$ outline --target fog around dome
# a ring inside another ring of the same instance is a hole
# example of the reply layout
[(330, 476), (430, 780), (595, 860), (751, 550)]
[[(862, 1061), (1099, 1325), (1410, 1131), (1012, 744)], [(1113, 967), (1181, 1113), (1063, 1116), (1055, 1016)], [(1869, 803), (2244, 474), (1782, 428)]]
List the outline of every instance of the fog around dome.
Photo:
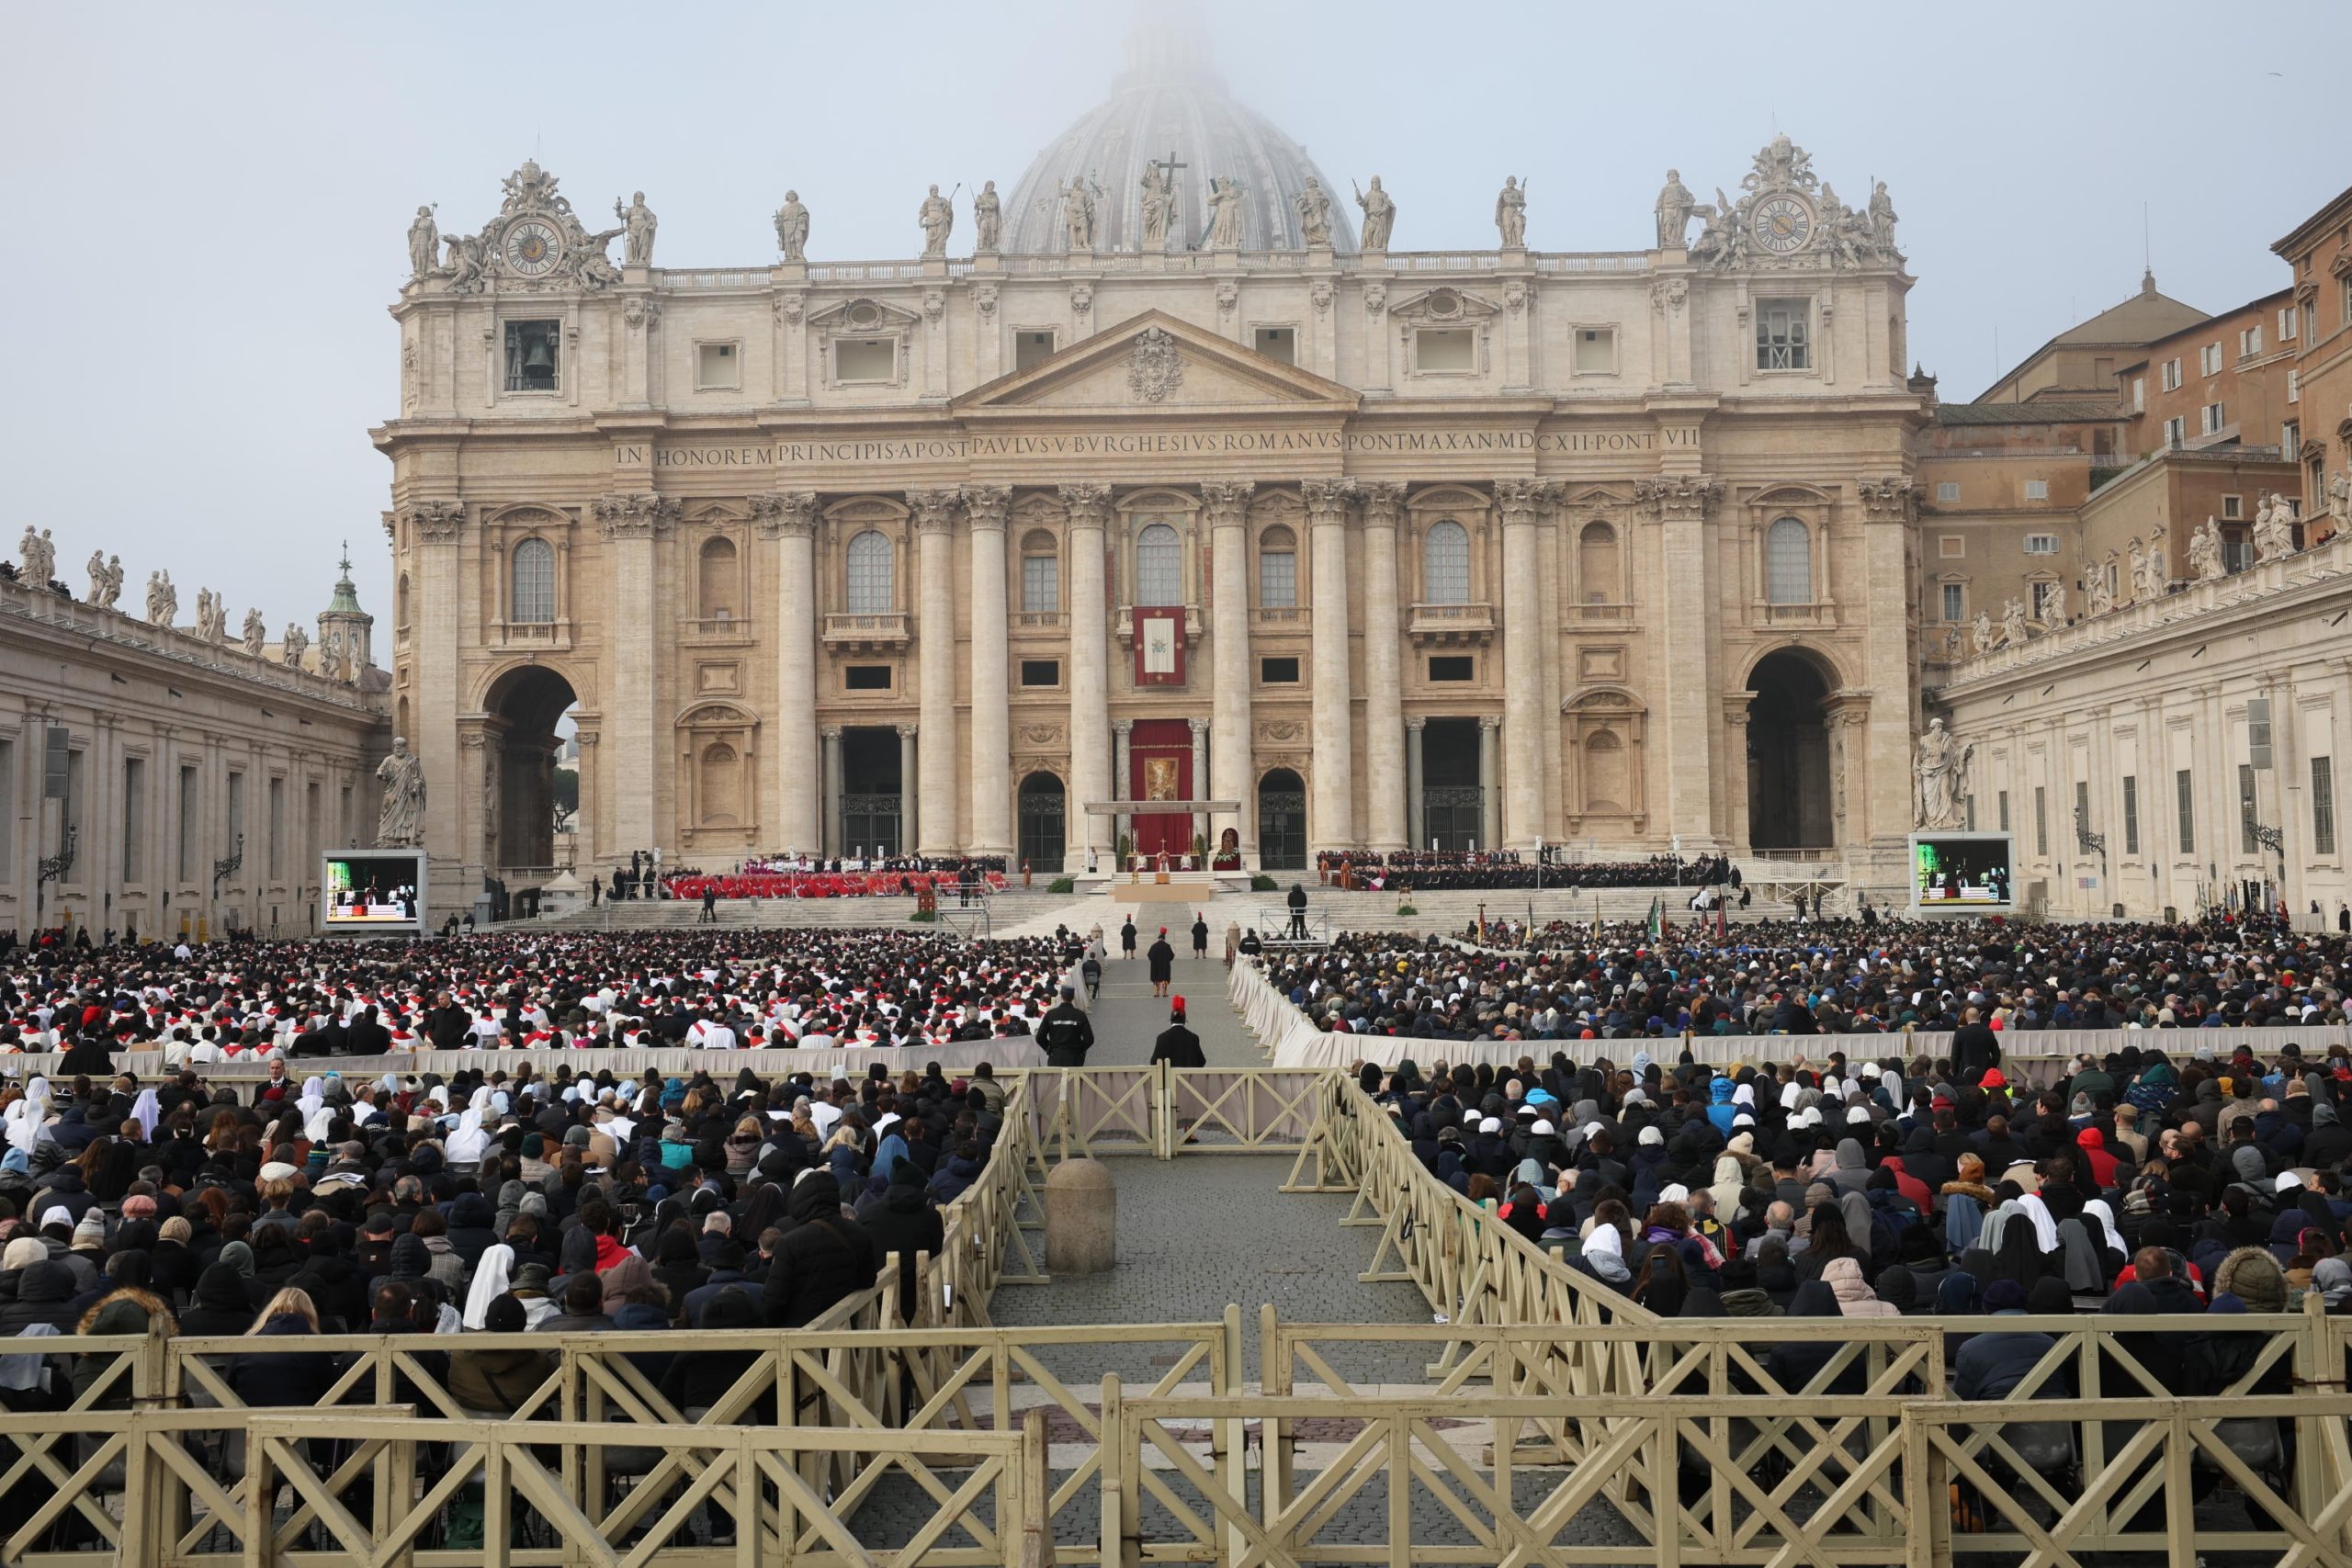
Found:
[(1244, 188), (1241, 249), (1300, 249), (1304, 245), (1293, 202), (1312, 176), (1330, 194), (1333, 245), (1343, 252), (1356, 249), (1351, 186), (1334, 184), (1300, 146), (1263, 117), (1232, 98), (1204, 56), (1195, 28), (1147, 25), (1129, 39), (1126, 67), (1115, 80), (1109, 99), (1082, 116), (1038, 154), (1004, 203), (1001, 250), (1015, 254), (1065, 254), (1069, 248), (1057, 193), (1063, 181), (1086, 178), (1100, 187), (1095, 247), (1099, 252), (1132, 252), (1140, 232), (1141, 179), (1149, 162), (1171, 159), (1186, 165), (1175, 175), (1181, 200), (1167, 248), (1176, 253), (1204, 246), (1210, 216), (1207, 198), (1211, 175), (1237, 178)]

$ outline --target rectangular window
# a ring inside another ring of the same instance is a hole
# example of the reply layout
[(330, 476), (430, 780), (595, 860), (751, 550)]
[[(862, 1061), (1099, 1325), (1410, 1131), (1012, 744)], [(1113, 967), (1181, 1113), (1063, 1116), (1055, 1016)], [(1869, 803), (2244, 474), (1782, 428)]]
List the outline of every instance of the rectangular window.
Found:
[(2258, 771), (2266, 771), (2273, 767), (2270, 701), (2267, 697), (2249, 697), (2246, 709), (2249, 765)]
[(2165, 419), (2164, 425), (2164, 438), (2166, 446), (2178, 446), (2185, 441), (2186, 429), (2184, 417), (2176, 415)]
[(834, 343), (836, 380), (844, 383), (871, 383), (888, 382), (896, 379), (896, 337), (874, 338), (843, 338)]
[(2133, 377), (2132, 384), (2132, 406), (2135, 412), (2143, 411), (2145, 400), (2145, 377)]
[(2195, 820), (2195, 799), (2192, 770), (2184, 769), (2176, 771), (2176, 810), (2177, 828), (2177, 850), (2181, 855), (2192, 855), (2196, 852)]
[(2281, 343), (2296, 339), (2296, 313), (2292, 306), (2279, 309), (2277, 315), (2277, 332)]
[(2263, 348), (2263, 328), (2257, 323), (2242, 330), (2239, 335), (2239, 354), (2241, 357), (2248, 357), (2260, 354)]
[(2221, 517), (2225, 520), (2240, 520), (2244, 517), (2242, 494), (2225, 494), (2221, 498), (2222, 502)]
[(284, 881), (285, 780), (278, 776), (271, 776), (268, 781), (266, 795), (267, 805), (266, 832), (268, 877), (273, 883)]
[(1058, 612), (1059, 607), (1058, 577), (1058, 558), (1053, 555), (1031, 554), (1022, 557), (1022, 608), (1025, 613), (1043, 614)]
[(550, 392), (560, 389), (560, 322), (552, 320), (510, 321), (505, 325), (505, 389), (509, 392)]
[(2006, 789), (1996, 792), (1997, 828), (2001, 831), (2007, 832), (2010, 829), (2009, 794)]
[(2290, 367), (2287, 372), (2286, 379), (2285, 400), (2291, 404), (2300, 402), (2300, 370)]
[(705, 343), (696, 344), (696, 388), (701, 390), (740, 389), (741, 384), (740, 346), (732, 342)]
[(2339, 283), (2339, 325), (2352, 325), (2352, 275), (2346, 275)]
[(1941, 584), (1941, 619), (1948, 623), (1960, 623), (1966, 619), (1964, 607), (1965, 602), (1964, 585), (1957, 583)]
[(1257, 327), (1253, 333), (1253, 345), (1257, 353), (1283, 365), (1296, 365), (1295, 328), (1286, 326)]
[(2301, 339), (2307, 343), (2312, 339), (2316, 328), (2316, 305), (2307, 304), (2300, 308), (2299, 319)]
[(177, 879), (183, 886), (197, 882), (196, 862), (200, 814), (198, 773), (195, 766), (184, 765), (180, 770), (175, 830), (177, 850)]
[(1475, 680), (1475, 661), (1472, 656), (1432, 656), (1429, 661), (1430, 680), (1433, 682), (1469, 682)]
[(1262, 608), (1289, 608), (1296, 605), (1296, 554), (1290, 550), (1262, 550), (1260, 557), (1260, 604)]
[(2041, 555), (2055, 556), (2058, 550), (2057, 535), (2045, 533), (2030, 533), (2024, 536), (2023, 544), (2023, 553), (2030, 555)]
[(2037, 858), (2048, 859), (2048, 846), (2046, 807), (2046, 788), (2038, 784), (2033, 791), (2033, 812)]
[(1422, 328), (1415, 333), (1415, 367), (1420, 373), (1470, 373), (1476, 368), (1474, 333), (1467, 329), (1442, 329)]
[(144, 859), (146, 811), (144, 795), (146, 762), (141, 758), (125, 758), (123, 762), (122, 798), (121, 879), (129, 885), (145, 881)]
[(2222, 364), (2222, 344), (2216, 343), (2203, 346), (2200, 350), (2200, 375), (2209, 377), (2220, 374)]
[(2029, 501), (2047, 501), (2049, 497), (2049, 488), (2047, 479), (2030, 479), (2024, 481), (2024, 498)]
[(1939, 503), (1948, 504), (1959, 502), (1960, 497), (1960, 486), (1958, 481), (1938, 481), (1936, 492), (1936, 499)]
[(1965, 536), (1950, 535), (1939, 536), (1939, 558), (1946, 559), (1965, 558)]
[(2259, 847), (2254, 832), (2256, 822), (2256, 770), (2250, 762), (2238, 765), (2238, 786), (2241, 823), (2241, 852), (2247, 855), (2255, 854)]
[(892, 666), (887, 665), (851, 665), (844, 668), (844, 688), (853, 691), (885, 691), (892, 689)]
[(2049, 619), (2052, 602), (2059, 589), (2060, 584), (2050, 581), (2036, 581), (2030, 583), (2030, 613), (2034, 620), (2044, 621)]
[(2182, 384), (2182, 361), (2176, 357), (2164, 362), (2161, 372), (2162, 389), (2166, 391), (2178, 390)]
[(1577, 328), (1574, 347), (1574, 373), (1580, 375), (1612, 375), (1616, 369), (1616, 335), (1613, 327)]
[(1760, 371), (1808, 370), (1811, 367), (1809, 348), (1809, 300), (1800, 299), (1760, 299), (1756, 303), (1757, 369)]
[(2135, 857), (2140, 853), (2140, 840), (2136, 775), (2123, 775), (2121, 779), (2124, 841), (2123, 852), (2127, 856)]
[(2310, 762), (2312, 792), (2312, 851), (2318, 855), (2332, 855), (2335, 852), (2333, 797), (2332, 756), (2314, 756)]
[(1261, 682), (1266, 684), (1295, 684), (1299, 682), (1300, 661), (1296, 657), (1265, 657), (1261, 660)]
[(1056, 350), (1056, 333), (1051, 330), (1022, 330), (1015, 333), (1015, 371), (1026, 370), (1050, 357)]
[(2301, 449), (2300, 421), (2290, 420), (2281, 423), (2280, 446), (2282, 457), (2291, 461)]
[(1022, 660), (1020, 663), (1020, 684), (1025, 688), (1055, 688), (1060, 684), (1059, 660)]
[(2202, 405), (2200, 412), (2200, 434), (2219, 434), (2225, 424), (2224, 405), (2221, 402), (2213, 402)]

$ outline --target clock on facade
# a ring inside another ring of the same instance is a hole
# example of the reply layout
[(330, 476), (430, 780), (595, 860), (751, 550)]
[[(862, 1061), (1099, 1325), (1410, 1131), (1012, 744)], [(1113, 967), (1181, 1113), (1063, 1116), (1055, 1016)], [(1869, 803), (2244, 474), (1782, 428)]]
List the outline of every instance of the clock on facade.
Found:
[(555, 265), (560, 254), (560, 238), (549, 225), (535, 220), (526, 220), (515, 224), (507, 231), (503, 243), (504, 259), (510, 269), (524, 276), (534, 276), (543, 275)]
[(1814, 220), (1810, 209), (1803, 201), (1788, 194), (1776, 194), (1758, 200), (1751, 213), (1750, 225), (1753, 240), (1762, 249), (1776, 254), (1788, 254), (1802, 248), (1810, 238)]

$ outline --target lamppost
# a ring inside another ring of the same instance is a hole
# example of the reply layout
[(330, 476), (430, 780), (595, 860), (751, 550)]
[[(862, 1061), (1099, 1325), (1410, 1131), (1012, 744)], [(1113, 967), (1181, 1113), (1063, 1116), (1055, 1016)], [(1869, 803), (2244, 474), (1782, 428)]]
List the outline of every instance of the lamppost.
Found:
[(242, 866), (244, 836), (240, 833), (236, 836), (232, 854), (213, 863), (211, 888), (211, 904), (217, 908), (221, 882)]
[(2078, 853), (2086, 854), (2096, 852), (2100, 858), (2102, 872), (2100, 881), (2103, 891), (2111, 895), (2107, 857), (2107, 846), (2104, 835), (2092, 831), (2088, 825), (2086, 807), (2077, 803), (2074, 814), (2075, 835)]
[(2278, 898), (2283, 903), (2285, 893), (2286, 860), (2283, 844), (2283, 829), (2278, 827), (2267, 826), (2253, 818), (2249, 812), (2246, 824), (2249, 832), (2258, 846), (2273, 851), (2278, 856), (2279, 869), (2276, 886)]
[(59, 854), (39, 860), (37, 870), (37, 926), (45, 905), (45, 889), (50, 883), (62, 880), (71, 871), (75, 862), (79, 826), (68, 824), (64, 830), (62, 844)]

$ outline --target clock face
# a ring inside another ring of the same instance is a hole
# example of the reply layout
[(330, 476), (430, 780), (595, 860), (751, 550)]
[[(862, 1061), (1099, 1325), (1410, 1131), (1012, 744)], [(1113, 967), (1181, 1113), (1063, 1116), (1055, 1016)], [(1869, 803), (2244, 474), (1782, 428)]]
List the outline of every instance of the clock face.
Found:
[(1756, 243), (1762, 249), (1776, 254), (1788, 254), (1802, 248), (1809, 240), (1813, 225), (1812, 214), (1804, 203), (1792, 196), (1783, 194), (1769, 197), (1758, 203), (1751, 215), (1751, 231)]
[(556, 264), (560, 253), (560, 241), (555, 231), (546, 224), (536, 220), (525, 220), (509, 229), (504, 238), (504, 256), (507, 265), (514, 271), (526, 276), (536, 276), (545, 274)]

